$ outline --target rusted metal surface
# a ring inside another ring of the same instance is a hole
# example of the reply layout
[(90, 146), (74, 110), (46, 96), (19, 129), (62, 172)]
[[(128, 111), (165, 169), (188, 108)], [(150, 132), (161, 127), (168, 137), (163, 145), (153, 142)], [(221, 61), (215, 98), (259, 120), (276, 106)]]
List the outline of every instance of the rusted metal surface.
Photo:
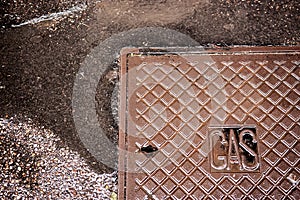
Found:
[(131, 48), (123, 50), (121, 58), (120, 147), (125, 152), (120, 152), (119, 167), (119, 199), (200, 199), (204, 198), (217, 199), (259, 199), (267, 197), (271, 199), (279, 199), (283, 198), (296, 199), (300, 198), (300, 170), (299, 166), (300, 154), (300, 126), (299, 121), (300, 81), (300, 47), (267, 47), (263, 48), (247, 47), (236, 47), (229, 49), (208, 50), (142, 49)]

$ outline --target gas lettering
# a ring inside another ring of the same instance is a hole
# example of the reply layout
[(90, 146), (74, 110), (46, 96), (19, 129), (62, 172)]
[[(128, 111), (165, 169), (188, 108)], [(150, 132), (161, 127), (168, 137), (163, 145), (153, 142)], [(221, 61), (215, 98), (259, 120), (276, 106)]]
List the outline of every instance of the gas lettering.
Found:
[(240, 126), (228, 126), (224, 127), (216, 127), (210, 128), (211, 130), (209, 134), (210, 140), (210, 145), (211, 149), (210, 156), (211, 172), (258, 172), (260, 165), (259, 163), (258, 148), (256, 132), (256, 128), (253, 126), (242, 127)]

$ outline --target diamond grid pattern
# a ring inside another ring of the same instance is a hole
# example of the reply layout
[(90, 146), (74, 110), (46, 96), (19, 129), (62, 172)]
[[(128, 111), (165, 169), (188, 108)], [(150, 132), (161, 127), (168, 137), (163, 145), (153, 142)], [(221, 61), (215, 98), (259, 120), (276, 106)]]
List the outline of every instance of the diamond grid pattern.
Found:
[[(192, 65), (187, 62), (173, 63), (155, 63), (142, 61), (147, 64), (137, 68), (136, 87), (136, 119), (145, 119), (136, 125), (139, 137), (144, 138), (143, 145), (152, 144), (159, 144), (164, 162), (158, 162), (155, 155), (144, 162), (136, 161), (137, 165), (144, 171), (137, 177), (150, 176), (142, 182), (136, 181), (138, 191), (136, 199), (143, 199), (151, 196), (160, 199), (197, 199), (209, 196), (214, 199), (228, 198), (233, 199), (255, 199), (263, 196), (271, 198), (278, 196), (287, 196), (294, 198), (295, 190), (300, 192), (299, 186), (293, 185), (287, 177), (292, 174), (291, 169), (295, 168), (300, 171), (297, 167), (300, 163), (300, 152), (294, 149), (299, 142), (300, 125), (299, 120), (300, 87), (299, 68), (299, 56), (295, 56), (287, 61), (282, 55), (272, 55), (266, 60), (257, 56), (247, 56), (243, 62), (233, 56), (232, 61), (222, 61), (223, 57), (213, 56), (213, 62), (203, 61)], [(197, 148), (200, 148), (206, 134), (204, 124), (214, 123), (218, 122), (226, 124), (256, 124), (258, 131), (261, 168), (260, 174), (226, 174), (218, 178), (210, 175), (208, 160), (198, 153)], [(154, 141), (159, 136), (161, 142)]]

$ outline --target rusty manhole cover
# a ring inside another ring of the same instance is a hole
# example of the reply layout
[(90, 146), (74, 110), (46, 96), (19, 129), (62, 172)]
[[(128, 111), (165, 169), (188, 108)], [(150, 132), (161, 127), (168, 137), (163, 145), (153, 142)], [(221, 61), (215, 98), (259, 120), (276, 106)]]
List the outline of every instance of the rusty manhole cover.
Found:
[(290, 47), (274, 48), (236, 47), (229, 49), (212, 50), (144, 49), (133, 48), (123, 50), (121, 58), (120, 147), (124, 152), (119, 153), (119, 199), (200, 199), (204, 198), (219, 199), (223, 198), (238, 199), (260, 199), (264, 197), (279, 199), (286, 197), (290, 199), (300, 199), (300, 170), (299, 166), (300, 154), (300, 114), (299, 110), (300, 90), (300, 47)]

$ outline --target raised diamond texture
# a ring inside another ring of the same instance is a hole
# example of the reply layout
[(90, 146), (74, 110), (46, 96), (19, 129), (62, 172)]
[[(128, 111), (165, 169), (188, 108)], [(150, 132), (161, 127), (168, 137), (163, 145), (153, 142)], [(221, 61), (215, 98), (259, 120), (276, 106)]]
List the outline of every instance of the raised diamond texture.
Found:
[[(120, 128), (120, 137), (124, 142), (119, 146), (127, 151), (126, 161), (119, 164), (132, 167), (118, 177), (126, 181), (120, 181), (119, 190), (120, 199), (201, 199), (206, 197), (212, 199), (278, 199), (282, 198), (293, 199), (299, 199), (300, 193), (300, 88), (300, 48), (251, 48), (241, 47), (222, 51), (209, 50), (205, 52), (193, 53), (162, 53), (157, 51), (146, 53), (133, 48), (132, 53), (123, 56), (122, 73), (124, 88), (121, 92), (121, 108), (121, 113), (126, 125)], [(209, 127), (216, 125), (249, 125), (256, 126), (260, 171), (245, 171), (217, 173), (211, 171), (211, 163), (207, 156), (211, 149), (207, 141)], [(152, 145), (159, 149), (155, 152), (147, 154), (135, 151), (138, 147)]]

